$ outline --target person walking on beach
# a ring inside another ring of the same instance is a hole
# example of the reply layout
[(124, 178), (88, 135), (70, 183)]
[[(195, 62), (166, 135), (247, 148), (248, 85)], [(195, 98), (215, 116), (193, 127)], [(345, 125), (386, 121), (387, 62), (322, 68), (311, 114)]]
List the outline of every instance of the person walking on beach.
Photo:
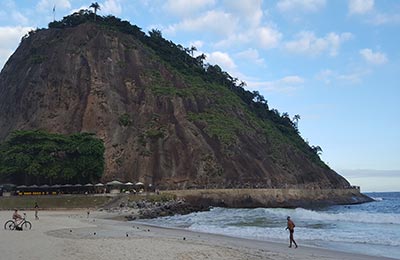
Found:
[(287, 218), (287, 225), (286, 230), (289, 230), (290, 234), (290, 243), (289, 248), (293, 247), (292, 246), (292, 241), (294, 244), (296, 249), (298, 247), (297, 244), (294, 239), (294, 231), (295, 225), (293, 221), (291, 219), (289, 215)]
[(35, 214), (35, 220), (39, 220), (38, 213), (39, 207), (37, 202), (36, 201), (34, 206)]

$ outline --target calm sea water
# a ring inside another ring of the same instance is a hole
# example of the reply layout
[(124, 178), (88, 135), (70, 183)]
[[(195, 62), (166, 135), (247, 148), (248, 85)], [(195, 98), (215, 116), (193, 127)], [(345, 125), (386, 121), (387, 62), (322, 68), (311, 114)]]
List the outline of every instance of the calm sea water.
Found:
[(288, 233), (285, 229), (287, 216), (291, 216), (296, 225), (295, 240), (300, 245), (316, 246), (338, 250), (400, 259), (400, 191), (390, 193), (367, 193), (370, 197), (375, 198), (374, 202), (357, 205), (343, 206), (335, 206), (310, 210), (301, 208), (293, 209), (268, 208), (244, 209), (213, 208), (211, 211), (194, 213), (188, 215), (167, 217), (143, 221), (153, 225), (183, 228), (191, 230), (267, 241), (288, 242)]

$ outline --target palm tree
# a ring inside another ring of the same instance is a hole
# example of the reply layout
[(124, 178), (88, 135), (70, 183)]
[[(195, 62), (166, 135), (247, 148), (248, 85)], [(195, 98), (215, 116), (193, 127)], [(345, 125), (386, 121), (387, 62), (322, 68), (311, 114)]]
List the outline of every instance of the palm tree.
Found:
[(191, 50), (190, 52), (190, 48), (185, 47), (184, 50), (187, 54), (190, 54)]
[(203, 66), (204, 62), (205, 58), (206, 60), (206, 56), (203, 52), (202, 54), (196, 57), (196, 60), (199, 66)]
[(311, 146), (312, 151), (316, 154), (319, 155), (322, 153), (322, 148), (319, 146)]
[(197, 48), (195, 46), (191, 46), (190, 49), (191, 54), (192, 58), (194, 54), (194, 51), (197, 51)]
[(96, 21), (96, 16), (97, 10), (100, 10), (100, 5), (96, 2), (94, 3), (92, 3), (89, 7), (89, 8), (93, 8), (94, 10), (94, 21)]
[(299, 114), (298, 114), (294, 115), (294, 116), (292, 120), (295, 124), (296, 128), (298, 127), (298, 122), (301, 118)]

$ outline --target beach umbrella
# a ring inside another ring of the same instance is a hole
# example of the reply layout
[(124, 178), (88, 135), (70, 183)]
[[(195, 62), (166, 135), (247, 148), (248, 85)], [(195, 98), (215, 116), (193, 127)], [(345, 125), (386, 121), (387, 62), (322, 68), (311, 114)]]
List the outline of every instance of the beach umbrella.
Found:
[(56, 185), (52, 185), (51, 188), (60, 188), (62, 186), (57, 184)]
[(27, 188), (27, 186), (25, 185), (21, 185), (16, 187), (19, 189), (23, 188)]
[(98, 183), (93, 186), (99, 187), (103, 187), (105, 185), (101, 183)]
[(93, 187), (94, 185), (90, 183), (89, 183), (83, 186), (87, 187)]
[(36, 185), (32, 185), (27, 187), (31, 188), (38, 188), (38, 186)]
[(140, 186), (144, 186), (144, 183), (140, 182), (138, 182), (134, 185)]
[(123, 183), (119, 181), (115, 180), (114, 181), (108, 182), (107, 185), (122, 185)]
[(74, 187), (82, 187), (82, 185), (80, 184), (75, 184)]
[(39, 188), (49, 188), (50, 186), (46, 184), (39, 186)]
[(129, 186), (133, 186), (134, 184), (132, 182), (128, 182), (123, 185)]
[(8, 186), (6, 187), (11, 187), (12, 188), (17, 186), (15, 184), (7, 183), (2, 185), (4, 187)]
[(61, 187), (66, 187), (66, 188), (74, 186), (70, 184), (63, 184), (65, 185), (61, 185)]

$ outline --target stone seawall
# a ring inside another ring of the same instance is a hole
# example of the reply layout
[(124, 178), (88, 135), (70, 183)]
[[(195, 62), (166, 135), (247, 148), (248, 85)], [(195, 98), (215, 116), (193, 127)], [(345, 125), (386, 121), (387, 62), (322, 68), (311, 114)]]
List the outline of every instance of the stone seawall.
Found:
[(311, 207), (344, 204), (358, 204), (372, 201), (372, 199), (362, 193), (357, 189), (206, 189), (202, 190), (185, 190), (163, 191), (163, 193), (171, 193), (191, 204), (198, 206), (200, 205), (205, 207), (210, 206), (241, 208), (272, 207), (283, 207), (287, 208), (302, 207)]

